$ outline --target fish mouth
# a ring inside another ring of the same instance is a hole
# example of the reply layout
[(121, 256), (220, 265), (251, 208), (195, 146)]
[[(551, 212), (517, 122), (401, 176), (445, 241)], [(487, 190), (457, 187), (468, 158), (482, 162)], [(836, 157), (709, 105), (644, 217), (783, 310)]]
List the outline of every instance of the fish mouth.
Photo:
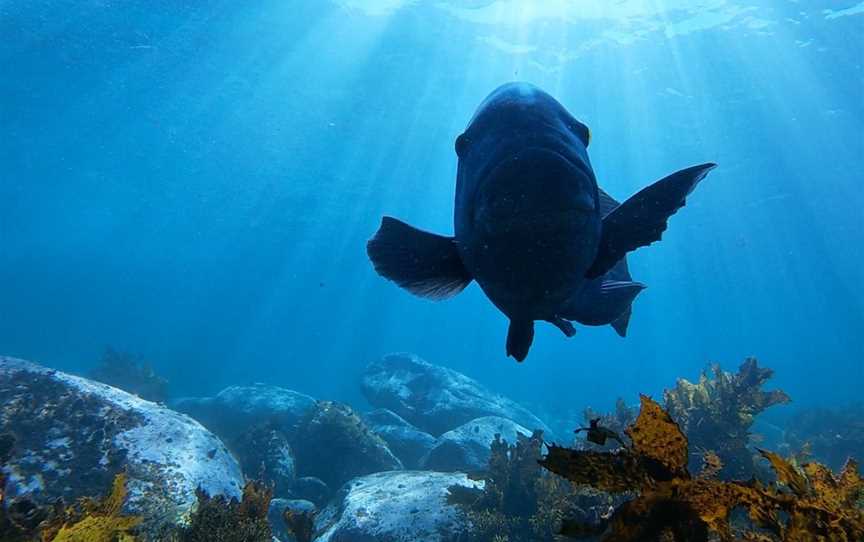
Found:
[(579, 230), (585, 227), (592, 216), (597, 215), (596, 190), (592, 179), (584, 169), (558, 152), (544, 148), (527, 148), (496, 165), (485, 177), (479, 187), (475, 212), (475, 223), (481, 224), (490, 233), (504, 233), (516, 231), (537, 233), (558, 230)]

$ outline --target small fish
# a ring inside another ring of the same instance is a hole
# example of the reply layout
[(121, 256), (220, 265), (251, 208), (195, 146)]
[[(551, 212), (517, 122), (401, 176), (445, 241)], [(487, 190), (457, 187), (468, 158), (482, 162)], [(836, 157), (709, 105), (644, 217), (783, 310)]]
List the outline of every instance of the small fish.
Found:
[(591, 132), (548, 93), (526, 83), (509, 83), (492, 92), (480, 106), (468, 126), (455, 142), (458, 165), (454, 218), (455, 236), (447, 237), (420, 230), (386, 215), (376, 235), (367, 243), (367, 252), (377, 272), (417, 296), (438, 300), (454, 296), (475, 279), (489, 299), (510, 321), (506, 344), (507, 355), (524, 361), (533, 341), (535, 320), (551, 322), (570, 338), (576, 332), (571, 320), (587, 325), (612, 325), (621, 337), (626, 335), (633, 300), (646, 287), (630, 278), (625, 254), (659, 240), (669, 217), (685, 204), (685, 198), (716, 164), (708, 163), (684, 169), (652, 184), (620, 204), (599, 188), (587, 154)]
[(626, 445), (617, 433), (608, 428), (599, 425), (600, 418), (596, 418), (589, 421), (589, 427), (581, 427), (576, 429), (573, 433), (578, 434), (583, 431), (586, 431), (586, 439), (591, 442), (598, 445), (603, 446), (606, 444), (607, 440), (613, 440), (618, 442), (622, 447), (626, 447)]

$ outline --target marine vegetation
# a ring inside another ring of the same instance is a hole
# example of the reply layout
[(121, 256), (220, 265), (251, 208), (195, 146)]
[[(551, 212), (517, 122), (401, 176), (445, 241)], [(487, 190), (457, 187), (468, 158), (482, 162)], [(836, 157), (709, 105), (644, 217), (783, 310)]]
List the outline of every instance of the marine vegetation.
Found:
[(314, 531), (314, 522), (316, 515), (315, 510), (293, 510), (289, 508), (283, 512), (283, 518), (288, 530), (294, 537), (297, 542), (312, 542)]
[[(635, 492), (636, 497), (619, 506), (602, 526), (592, 526), (569, 520), (564, 521), (561, 533), (569, 536), (602, 535), (603, 542), (646, 542), (655, 540), (689, 542), (748, 540), (764, 542), (807, 542), (817, 540), (829, 542), (853, 542), (864, 540), (864, 512), (858, 502), (864, 490), (864, 484), (855, 462), (850, 460), (837, 476), (819, 463), (796, 464), (768, 451), (759, 451), (770, 463), (778, 480), (768, 485), (756, 480), (727, 482), (715, 478), (718, 468), (716, 455), (706, 457), (704, 470), (694, 477), (688, 469), (689, 444), (680, 427), (662, 407), (647, 396), (641, 396), (641, 412), (636, 421), (624, 431), (633, 443), (627, 448), (613, 452), (576, 450), (550, 445), (548, 455), (540, 461), (542, 467), (577, 484), (612, 493)], [(744, 517), (733, 522), (732, 518), (739, 510)]]
[(155, 402), (165, 402), (168, 397), (168, 381), (156, 374), (153, 368), (149, 363), (130, 353), (107, 347), (99, 363), (91, 372), (89, 376), (93, 379), (134, 394), (144, 399)]
[(199, 488), (196, 492), (198, 503), (197, 509), (190, 519), (189, 525), (176, 538), (176, 542), (272, 542), (272, 532), (267, 519), (272, 493), (271, 488), (250, 480), (243, 488), (242, 500), (238, 502), (236, 498), (227, 499), (222, 495), (211, 497)]
[(15, 439), (10, 434), (2, 434), (0, 438), (0, 540), (5, 542), (133, 542), (137, 539), (132, 534), (136, 526), (143, 521), (141, 517), (120, 514), (127, 495), (125, 474), (118, 474), (114, 479), (111, 493), (101, 500), (86, 497), (78, 499), (73, 506), (66, 507), (61, 499), (52, 505), (38, 505), (27, 498), (8, 499), (4, 492), (7, 480), (2, 468), (11, 457)]
[(535, 540), (542, 541), (555, 539), (564, 518), (576, 514), (587, 523), (607, 512), (615, 502), (611, 496), (586, 488), (578, 491), (568, 482), (544, 472), (539, 463), (542, 456), (542, 431), (537, 430), (530, 438), (518, 433), (516, 444), (509, 444), (497, 434), (491, 445), (491, 454), (487, 470), (474, 476), (485, 481), (483, 489), (474, 489), (458, 485), (450, 487), (448, 501), (461, 507), (466, 514), (468, 527), (456, 540), (469, 542), (511, 542)]
[(849, 457), (864, 457), (864, 403), (836, 409), (810, 409), (796, 414), (791, 420), (785, 433), (784, 442), (790, 452), (808, 452), (832, 468), (840, 468)]
[(100, 501), (85, 497), (78, 500), (75, 506), (67, 508), (41, 529), (42, 540), (54, 542), (133, 542), (137, 539), (132, 535), (133, 529), (143, 520), (140, 516), (120, 515), (127, 494), (125, 474), (118, 474), (114, 480), (111, 493), (104, 499)]
[(564, 500), (568, 492), (569, 484), (544, 473), (539, 464), (543, 442), (542, 431), (537, 430), (529, 438), (519, 433), (515, 444), (509, 444), (496, 434), (491, 446), (491, 454), (486, 472), (478, 474), (476, 478), (485, 480), (484, 488), (480, 490), (457, 485), (450, 488), (449, 503), (462, 506), (466, 513), (469, 527), (459, 540), (483, 542), (503, 542), (525, 540), (545, 540), (554, 537), (563, 514)]
[[(664, 392), (666, 410), (682, 429), (692, 447), (702, 452), (712, 451), (718, 455), (724, 464), (719, 476), (724, 479), (746, 478), (752, 476), (756, 471), (753, 454), (748, 446), (751, 440), (751, 427), (756, 415), (774, 405), (788, 403), (791, 399), (781, 390), (763, 391), (762, 386), (773, 374), (773, 370), (759, 367), (756, 358), (747, 358), (740, 367), (737, 374), (722, 371), (718, 365), (713, 364), (701, 374), (698, 383), (692, 383), (684, 379), (679, 379), (675, 388)], [(695, 454), (696, 462), (701, 454)]]

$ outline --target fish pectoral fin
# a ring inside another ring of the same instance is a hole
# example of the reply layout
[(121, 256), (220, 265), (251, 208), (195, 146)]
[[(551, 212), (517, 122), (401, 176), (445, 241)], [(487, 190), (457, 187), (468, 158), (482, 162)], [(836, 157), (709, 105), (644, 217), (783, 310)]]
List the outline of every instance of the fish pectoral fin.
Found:
[(471, 281), (472, 277), (462, 263), (454, 238), (434, 234), (420, 230), (394, 218), (385, 216), (378, 231), (367, 243), (367, 253), (377, 272), (382, 276), (397, 283), (401, 287), (418, 296), (435, 300), (447, 299), (461, 292)]
[(666, 229), (668, 218), (685, 205), (686, 198), (696, 186), (717, 164), (707, 163), (676, 172), (648, 186), (615, 208), (604, 217), (602, 223), (602, 232), (598, 253), (593, 264), (586, 273), (586, 278), (597, 278), (611, 269), (626, 253), (659, 240)]
[(556, 316), (547, 320), (547, 321), (555, 326), (564, 333), (565, 336), (569, 338), (574, 336), (576, 334), (576, 330), (572, 323), (566, 319)]
[(529, 319), (511, 319), (506, 342), (506, 351), (507, 355), (515, 358), (518, 362), (522, 362), (526, 357), (533, 341), (534, 333), (534, 321)]

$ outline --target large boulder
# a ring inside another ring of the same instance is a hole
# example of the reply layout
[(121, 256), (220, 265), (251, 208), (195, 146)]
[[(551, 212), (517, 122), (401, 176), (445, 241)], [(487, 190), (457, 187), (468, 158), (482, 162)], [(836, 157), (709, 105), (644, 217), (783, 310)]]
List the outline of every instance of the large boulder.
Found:
[(309, 501), (320, 507), (324, 506), (331, 496), (332, 492), (325, 482), (318, 478), (310, 476), (297, 478), (292, 485), (290, 495), (292, 499)]
[(302, 475), (316, 477), (320, 479), (330, 487), (336, 488), (355, 477), (377, 472), (402, 469), (403, 465), (387, 446), (386, 442), (369, 429), (360, 417), (348, 405), (327, 401), (320, 401), (300, 424), (292, 442), (297, 462), (297, 472)]
[(391, 451), (398, 457), (407, 469), (415, 469), (419, 468), (422, 457), (427, 454), (435, 444), (436, 440), (432, 435), (418, 429), (396, 414), (386, 409), (378, 409), (363, 415), (363, 417), (369, 427), (386, 442)]
[(530, 437), (532, 432), (518, 424), (508, 419), (494, 416), (488, 416), (473, 420), (453, 430), (441, 435), (434, 446), (421, 461), (422, 469), (446, 472), (455, 471), (463, 471), (467, 472), (483, 470), (487, 469), (491, 451), (491, 445), (497, 433), (502, 439), (510, 443), (515, 443), (517, 439), (517, 432)]
[(294, 455), (286, 435), (280, 430), (270, 424), (261, 424), (251, 428), (229, 444), (234, 454), (238, 459), (244, 474), (247, 478), (259, 480), (273, 488), (273, 494), (277, 497), (286, 497), (290, 495), (290, 491), (296, 476)]
[(512, 420), (525, 427), (532, 429), (541, 429), (549, 438), (553, 436), (548, 426), (528, 410), (517, 403), (489, 390), (478, 382), (454, 370), (431, 364), (412, 354), (401, 353), (386, 356), (381, 360), (368, 364), (362, 379), (362, 389), (367, 399), (373, 406), (389, 409), (422, 430), (438, 436), (473, 419), (484, 416), (498, 416)]
[(397, 471), (374, 474), (356, 479), (344, 486), (333, 500), (317, 517), (315, 522), (316, 542), (417, 542), (443, 542), (456, 539), (457, 534), (465, 527), (465, 517), (456, 505), (448, 503), (449, 487), (454, 486), (481, 488), (483, 483), (470, 480), (465, 474), (416, 471)]
[(178, 399), (172, 403), (172, 407), (191, 416), (227, 441), (233, 440), (253, 426), (263, 423), (270, 423), (286, 433), (292, 432), (299, 422), (316, 403), (312, 397), (292, 390), (259, 383), (248, 386), (232, 386), (224, 389), (213, 397), (190, 397)]
[(8, 478), (7, 499), (27, 498), (36, 504), (48, 504), (61, 496), (67, 503), (84, 496), (102, 496), (110, 490), (115, 474), (126, 471), (128, 494), (123, 511), (144, 516), (142, 539), (158, 539), (160, 533), (186, 522), (197, 501), (195, 490), (199, 487), (209, 494), (240, 498), (243, 480), (239, 466), (220, 440), (191, 418), (113, 387), (50, 369), (19, 359), (0, 357), (0, 428), (14, 436), (14, 445), (10, 459), (3, 469)]

